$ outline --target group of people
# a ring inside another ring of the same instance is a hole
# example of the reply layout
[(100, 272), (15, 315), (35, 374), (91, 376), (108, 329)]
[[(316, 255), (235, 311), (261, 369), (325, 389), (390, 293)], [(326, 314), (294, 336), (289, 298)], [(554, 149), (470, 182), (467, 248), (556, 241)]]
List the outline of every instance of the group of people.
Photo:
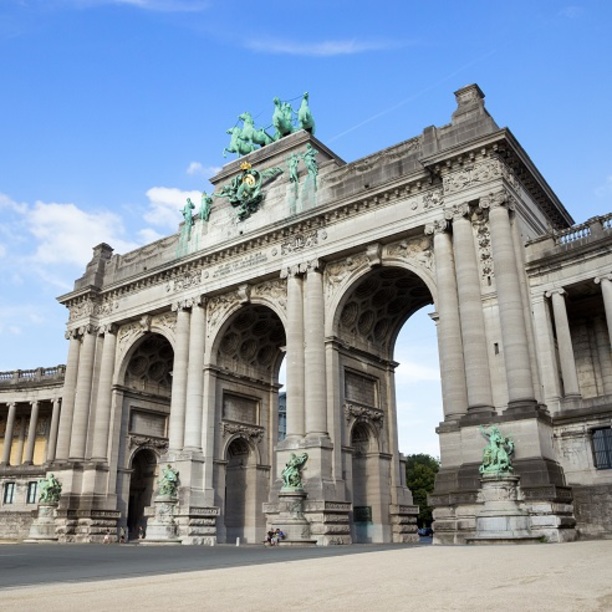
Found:
[(274, 546), (279, 544), (279, 542), (285, 538), (284, 532), (278, 528), (272, 530), (272, 529), (267, 532), (266, 536), (265, 545)]

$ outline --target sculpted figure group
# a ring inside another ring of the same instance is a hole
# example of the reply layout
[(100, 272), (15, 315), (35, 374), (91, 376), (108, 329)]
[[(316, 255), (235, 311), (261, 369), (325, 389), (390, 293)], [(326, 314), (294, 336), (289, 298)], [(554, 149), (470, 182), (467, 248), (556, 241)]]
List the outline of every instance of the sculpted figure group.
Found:
[(514, 441), (509, 437), (504, 437), (496, 426), (492, 426), (488, 429), (484, 429), (481, 425), (480, 430), (481, 434), (487, 439), (488, 443), (483, 452), (483, 460), (479, 470), (482, 475), (491, 474), (498, 475), (507, 474), (513, 471), (510, 458), (514, 451)]
[(306, 91), (302, 97), (301, 105), (296, 113), (289, 102), (283, 101), (277, 97), (273, 98), (274, 108), (272, 119), (272, 126), (275, 134), (271, 135), (263, 128), (256, 128), (251, 113), (247, 112), (241, 114), (238, 118), (242, 123), (242, 127), (234, 126), (226, 131), (230, 136), (230, 144), (223, 151), (224, 158), (229, 153), (235, 153), (240, 156), (245, 155), (253, 151), (258, 147), (262, 147), (302, 128), (314, 135), (315, 123), (308, 103), (309, 95)]

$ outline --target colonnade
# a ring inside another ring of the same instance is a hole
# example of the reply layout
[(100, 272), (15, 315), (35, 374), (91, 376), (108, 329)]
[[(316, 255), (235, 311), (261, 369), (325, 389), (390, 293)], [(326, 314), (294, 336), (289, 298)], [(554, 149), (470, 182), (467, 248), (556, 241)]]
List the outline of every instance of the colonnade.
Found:
[[(50, 462), (54, 460), (56, 455), (56, 444), (60, 412), (60, 399), (56, 398), (51, 400), (36, 400), (28, 402), (8, 402), (7, 420), (4, 435), (4, 442), (0, 466), (9, 467), (7, 466), (33, 465), (34, 461), (37, 427), (39, 423), (41, 404), (50, 402), (52, 406), (51, 411), (51, 420), (44, 455), (44, 462)], [(14, 449), (13, 440), (17, 431), (17, 443)]]
[[(468, 203), (448, 208), (445, 212), (445, 218), (427, 227), (426, 232), (433, 235), (433, 243), (436, 266), (439, 351), (440, 357), (443, 403), (446, 420), (456, 420), (467, 414), (478, 413), (495, 414), (488, 342), (486, 332), (478, 257), (470, 215), (472, 211)], [(487, 211), (499, 311), (500, 329), (507, 386), (508, 408), (537, 404), (530, 365), (528, 329), (521, 289), (522, 262), (517, 262), (510, 211), (512, 207), (511, 197), (504, 190), (479, 199), (480, 211)]]

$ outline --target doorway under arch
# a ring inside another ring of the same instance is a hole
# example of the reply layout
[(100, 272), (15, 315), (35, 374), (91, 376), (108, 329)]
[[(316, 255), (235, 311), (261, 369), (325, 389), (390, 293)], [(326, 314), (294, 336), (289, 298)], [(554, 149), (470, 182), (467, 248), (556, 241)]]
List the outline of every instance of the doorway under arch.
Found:
[(236, 438), (229, 445), (227, 451), (227, 460), (225, 476), (225, 489), (224, 522), (226, 534), (226, 540), (229, 544), (240, 537), (240, 541), (248, 542), (253, 540), (253, 525), (256, 486), (253, 453), (248, 443), (243, 438)]
[(146, 533), (146, 525), (145, 508), (151, 505), (155, 482), (157, 467), (157, 457), (154, 452), (149, 449), (141, 449), (134, 454), (130, 467), (132, 471), (130, 480), (128, 514), (127, 518), (128, 538), (135, 539), (138, 537), (140, 527)]

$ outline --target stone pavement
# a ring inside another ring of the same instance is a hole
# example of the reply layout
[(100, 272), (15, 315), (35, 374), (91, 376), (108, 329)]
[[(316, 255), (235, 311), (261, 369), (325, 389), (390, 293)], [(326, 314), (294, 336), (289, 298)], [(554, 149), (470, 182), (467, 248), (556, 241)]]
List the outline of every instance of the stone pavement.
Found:
[(507, 611), (612, 611), (612, 540), (558, 544), (539, 544), (516, 546), (426, 546), (345, 556), (137, 578), (4, 589), (0, 594), (0, 608), (4, 611), (114, 611), (234, 611), (351, 611)]

